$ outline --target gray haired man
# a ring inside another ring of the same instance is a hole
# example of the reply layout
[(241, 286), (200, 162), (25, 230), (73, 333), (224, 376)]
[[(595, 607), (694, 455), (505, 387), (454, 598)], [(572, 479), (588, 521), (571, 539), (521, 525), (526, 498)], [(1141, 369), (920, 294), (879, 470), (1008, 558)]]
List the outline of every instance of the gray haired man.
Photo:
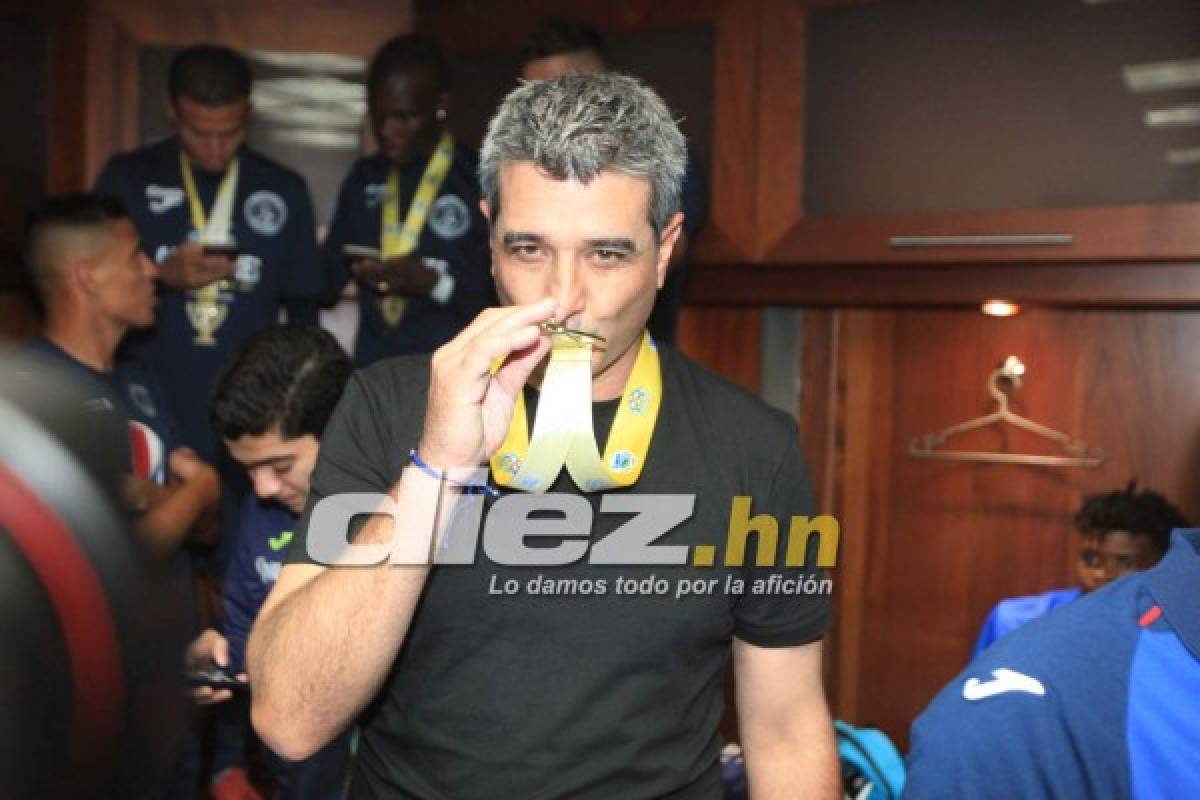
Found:
[[(526, 84), (509, 94), (489, 127), (481, 155), (482, 207), (491, 224), (492, 269), (504, 307), (487, 310), (430, 358), (393, 358), (355, 376), (326, 431), (304, 522), (249, 642), (254, 722), (267, 743), (287, 758), (304, 758), (358, 719), (363, 734), (351, 794), (355, 798), (721, 798), (719, 767), (722, 674), (732, 648), (742, 738), (753, 797), (839, 797), (836, 754), (821, 679), (821, 638), (828, 623), (828, 597), (796, 588), (817, 585), (811, 559), (778, 558), (771, 548), (791, 519), (812, 515), (809, 484), (793, 421), (645, 335), (645, 324), (682, 224), (679, 195), (685, 156), (683, 139), (659, 97), (631, 77), (595, 73)], [(351, 535), (322, 510), (353, 492), (382, 494), (378, 513)], [(379, 563), (350, 569), (312, 556), (332, 540)], [(761, 544), (751, 564), (744, 555), (750, 530)]]

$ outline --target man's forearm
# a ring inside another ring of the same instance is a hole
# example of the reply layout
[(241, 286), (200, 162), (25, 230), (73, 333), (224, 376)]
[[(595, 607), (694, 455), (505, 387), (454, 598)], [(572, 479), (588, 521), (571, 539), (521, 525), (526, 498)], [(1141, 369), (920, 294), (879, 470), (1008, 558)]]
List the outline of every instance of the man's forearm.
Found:
[(150, 550), (160, 557), (169, 557), (181, 546), (188, 533), (207, 511), (214, 506), (219, 496), (219, 488), (198, 480), (167, 489), (162, 498), (148, 509), (136, 522), (139, 535)]
[[(428, 575), (429, 564), (394, 566), (386, 562), (370, 567), (331, 566), (258, 617), (248, 643), (246, 659), (253, 689), (253, 720), (261, 735), (279, 754), (294, 760), (308, 756), (342, 731), (376, 694), (407, 634), (413, 614)], [(430, 539), (438, 500), (439, 482), (409, 468), (393, 493), (397, 501), (394, 535)], [(354, 544), (386, 544), (392, 540), (393, 520), (376, 516), (359, 532)], [(441, 501), (445, 508), (454, 502), (457, 492), (446, 488)]]
[(843, 793), (838, 780), (839, 772), (836, 751), (830, 734), (819, 735), (816, 741), (801, 742), (781, 741), (770, 747), (750, 748), (746, 749), (749, 796), (752, 800), (791, 800), (798, 798), (817, 800), (839, 800)]

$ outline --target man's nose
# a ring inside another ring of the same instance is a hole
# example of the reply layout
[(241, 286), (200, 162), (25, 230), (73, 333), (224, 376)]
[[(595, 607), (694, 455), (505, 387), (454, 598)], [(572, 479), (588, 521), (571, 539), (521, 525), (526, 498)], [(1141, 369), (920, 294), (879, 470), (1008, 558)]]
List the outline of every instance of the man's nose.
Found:
[(142, 263), (144, 273), (152, 279), (157, 279), (159, 275), (159, 268), (156, 262), (143, 253), (139, 257)]
[(549, 294), (558, 302), (558, 322), (566, 322), (572, 316), (582, 311), (584, 307), (584, 284), (581, 267), (571, 256), (560, 256), (552, 267)]
[(254, 471), (252, 477), (255, 494), (261, 498), (266, 499), (270, 499), (278, 494), (280, 486), (280, 482), (273, 470), (260, 468)]

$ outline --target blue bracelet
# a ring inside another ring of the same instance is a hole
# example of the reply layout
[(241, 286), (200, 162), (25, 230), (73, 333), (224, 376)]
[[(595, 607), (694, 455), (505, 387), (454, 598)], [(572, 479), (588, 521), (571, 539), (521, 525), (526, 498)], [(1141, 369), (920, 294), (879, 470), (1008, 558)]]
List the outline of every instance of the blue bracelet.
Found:
[(440, 482), (444, 481), (449, 484), (463, 489), (466, 494), (470, 495), (484, 493), (495, 499), (500, 498), (500, 492), (485, 481), (479, 482), (460, 482), (450, 480), (440, 471), (426, 463), (413, 447), (408, 453), (410, 462), (424, 473)]

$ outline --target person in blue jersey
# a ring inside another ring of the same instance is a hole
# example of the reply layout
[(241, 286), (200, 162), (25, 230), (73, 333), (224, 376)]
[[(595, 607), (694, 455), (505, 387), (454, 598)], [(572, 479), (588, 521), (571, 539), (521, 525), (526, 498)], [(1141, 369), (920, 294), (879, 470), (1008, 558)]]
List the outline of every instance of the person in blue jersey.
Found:
[(125, 492), (137, 516), (137, 530), (151, 551), (166, 558), (177, 553), (189, 534), (208, 539), (220, 487), (215, 470), (179, 441), (173, 409), (154, 375), (134, 360), (116, 356), (126, 332), (154, 324), (156, 267), (143, 254), (133, 225), (119, 199), (90, 195), (64, 195), (47, 199), (32, 217), (27, 237), (26, 260), (47, 319), (43, 335), (27, 344), (27, 350), (79, 377), (91, 394), (86, 410), (128, 427), (129, 470)]
[(242, 339), (276, 322), (282, 305), (291, 321), (315, 323), (321, 282), (313, 208), (304, 178), (245, 146), (250, 116), (251, 74), (246, 60), (227, 48), (203, 45), (185, 48), (174, 57), (169, 68), (167, 112), (176, 134), (170, 138), (110, 159), (97, 180), (96, 190), (121, 198), (129, 210), (146, 253), (159, 265), (159, 317), (156, 326), (132, 338), (130, 344), (159, 374), (179, 416), (182, 440), (207, 460), (215, 461), (220, 449), (207, 421), (207, 399), (213, 377)]
[(1073, 520), (1080, 537), (1079, 559), (1077, 563), (1078, 585), (1036, 595), (1008, 598), (999, 602), (988, 615), (973, 648), (972, 657), (976, 656), (997, 640), (1042, 615), (1135, 570), (1144, 570), (1156, 564), (1167, 550), (1172, 529), (1190, 526), (1184, 515), (1157, 492), (1146, 490), (1139, 493), (1134, 480), (1123, 489), (1088, 496)]
[[(237, 462), (247, 471), (255, 491), (242, 502), (236, 541), (224, 583), (224, 619), (220, 630), (205, 630), (191, 646), (189, 659), (194, 667), (217, 665), (236, 675), (243, 673), (245, 645), (256, 616), (276, 579), (308, 496), (310, 476), (317, 459), (320, 437), (351, 373), (351, 362), (331, 335), (315, 326), (276, 326), (248, 338), (219, 376), (212, 397), (211, 423)], [(272, 755), (268, 759), (276, 785), (275, 800), (333, 800), (342, 796), (348, 766), (348, 736), (342, 736), (308, 759), (292, 764)], [(245, 753), (228, 752), (218, 744), (211, 785), (221, 786), (229, 771), (239, 769)], [(203, 688), (194, 691), (198, 702), (211, 703), (231, 700), (232, 690)]]
[[(606, 43), (597, 29), (579, 20), (567, 18), (548, 18), (541, 21), (530, 34), (523, 52), (522, 77), (527, 80), (543, 80), (571, 72), (598, 72), (613, 69)], [(694, 154), (689, 151), (682, 193), (683, 229), (671, 257), (670, 269), (663, 284), (658, 290), (647, 328), (656, 341), (675, 345), (678, 316), (687, 277), (687, 255), (689, 243), (704, 225), (709, 214), (709, 199), (707, 182)]]
[(1165, 558), (1153, 569), (1132, 573), (1026, 626), (993, 645), (944, 688), (913, 725), (905, 797), (913, 800), (1113, 798), (1168, 799), (1197, 796), (1200, 791), (1200, 562), (1200, 530), (1177, 529)]
[[(90, 393), (84, 413), (98, 415), (97, 433), (113, 423), (128, 430), (129, 475), (126, 481), (126, 496), (135, 515), (135, 530), (151, 552), (170, 562), (183, 633), (190, 636), (196, 626), (191, 580), (192, 572), (185, 542), (210, 543), (215, 534), (220, 484), (216, 471), (180, 441), (171, 403), (152, 372), (117, 350), (128, 332), (154, 323), (156, 266), (144, 254), (131, 219), (118, 198), (93, 195), (65, 195), (47, 199), (33, 215), (27, 236), (26, 260), (47, 319), (43, 335), (26, 346), (29, 351), (79, 377)], [(199, 740), (190, 735), (185, 740), (170, 773), (154, 786), (150, 798), (186, 798), (199, 773)], [(164, 653), (165, 658), (179, 658), (179, 653)]]
[(496, 303), (490, 275), (487, 224), (480, 211), (475, 155), (455, 141), (446, 123), (451, 104), (446, 62), (435, 44), (419, 36), (400, 36), (385, 43), (370, 62), (367, 79), (369, 117), (379, 150), (356, 162), (342, 183), (331, 228), (322, 246), (326, 303), (334, 303), (352, 277), (356, 282), (361, 316), (354, 349), (355, 362), (361, 366), (387, 356), (430, 352), (451, 339), (484, 308)]

